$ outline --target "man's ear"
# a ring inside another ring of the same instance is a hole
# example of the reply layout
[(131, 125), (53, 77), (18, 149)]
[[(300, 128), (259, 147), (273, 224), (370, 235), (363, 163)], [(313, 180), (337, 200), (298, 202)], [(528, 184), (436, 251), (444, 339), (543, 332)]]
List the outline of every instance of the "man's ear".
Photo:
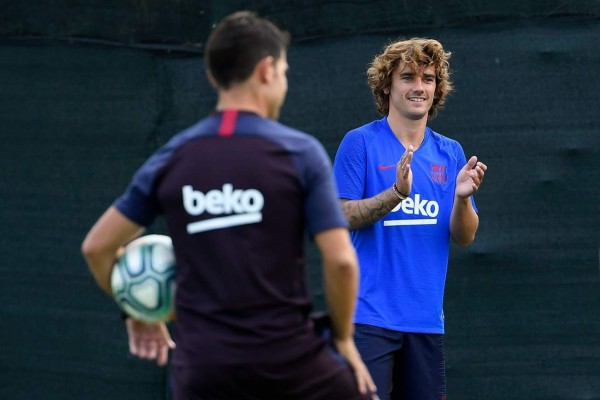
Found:
[(255, 68), (255, 72), (258, 76), (260, 82), (265, 83), (269, 83), (273, 78), (275, 70), (274, 59), (272, 56), (267, 56), (260, 60), (257, 64)]

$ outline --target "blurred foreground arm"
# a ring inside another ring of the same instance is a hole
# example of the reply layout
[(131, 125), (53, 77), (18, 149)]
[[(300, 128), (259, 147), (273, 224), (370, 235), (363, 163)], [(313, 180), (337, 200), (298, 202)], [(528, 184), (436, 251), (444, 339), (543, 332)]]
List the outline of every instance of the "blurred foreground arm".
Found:
[[(138, 236), (143, 232), (143, 228), (130, 220), (114, 207), (110, 207), (100, 218), (88, 233), (81, 247), (83, 255), (94, 278), (100, 287), (107, 293), (112, 296), (112, 292), (110, 280), (112, 270), (119, 253), (123, 246)], [(176, 347), (164, 323), (148, 324), (127, 317), (126, 323), (129, 340), (129, 348), (131, 353), (143, 359), (156, 360), (159, 365), (165, 365), (167, 361), (168, 349)]]
[(157, 323), (149, 324), (129, 318), (126, 321), (129, 349), (131, 353), (142, 359), (149, 360), (155, 360), (160, 367), (166, 365), (168, 358), (168, 351), (176, 347), (167, 328), (165, 323)]
[(112, 295), (110, 280), (112, 270), (117, 258), (117, 253), (120, 248), (140, 234), (144, 229), (130, 220), (126, 217), (114, 207), (110, 207), (100, 218), (91, 229), (88, 233), (81, 247), (83, 255), (94, 278), (100, 287), (108, 294)]
[(353, 368), (361, 393), (376, 392), (376, 387), (354, 344), (353, 335), (353, 321), (358, 285), (358, 265), (355, 252), (346, 229), (338, 228), (325, 231), (315, 235), (315, 242), (321, 254), (324, 267), (324, 285), (328, 307), (332, 322), (333, 340), (339, 352)]

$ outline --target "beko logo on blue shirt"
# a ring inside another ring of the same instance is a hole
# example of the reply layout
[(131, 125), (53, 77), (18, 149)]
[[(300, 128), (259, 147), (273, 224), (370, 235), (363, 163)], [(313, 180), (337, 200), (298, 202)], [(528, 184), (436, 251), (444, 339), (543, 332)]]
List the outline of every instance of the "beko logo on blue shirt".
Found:
[(437, 201), (433, 200), (421, 199), (420, 194), (415, 194), (414, 199), (410, 197), (402, 201), (393, 209), (391, 211), (390, 215), (401, 210), (404, 213), (408, 215), (422, 216), (428, 218), (416, 219), (390, 219), (384, 220), (384, 226), (413, 225), (434, 225), (438, 223), (436, 218), (440, 211), (440, 207)]
[(262, 193), (256, 189), (234, 189), (232, 184), (226, 182), (221, 189), (214, 189), (204, 193), (195, 189), (190, 185), (182, 186), (183, 206), (187, 213), (193, 216), (198, 216), (205, 213), (221, 217), (207, 219), (191, 223), (187, 225), (187, 230), (189, 234), (193, 234), (210, 230), (219, 229), (262, 222), (262, 210), (264, 206), (264, 197)]

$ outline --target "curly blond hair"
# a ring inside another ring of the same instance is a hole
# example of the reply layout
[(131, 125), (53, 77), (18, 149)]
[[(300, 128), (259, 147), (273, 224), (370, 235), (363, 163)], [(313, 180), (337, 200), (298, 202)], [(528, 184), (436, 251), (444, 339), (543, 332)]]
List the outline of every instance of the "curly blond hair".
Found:
[[(367, 71), (368, 84), (372, 92), (377, 110), (383, 115), (387, 115), (389, 111), (389, 90), (392, 80), (392, 74), (402, 61), (416, 71), (425, 67), (434, 66), (436, 78), (436, 88), (433, 103), (428, 114), (432, 119), (443, 106), (453, 87), (450, 77), (448, 60), (452, 53), (444, 51), (443, 46), (437, 40), (417, 37), (407, 40), (400, 40), (387, 45), (384, 49), (383, 53), (376, 56)], [(388, 94), (384, 93), (388, 88)]]

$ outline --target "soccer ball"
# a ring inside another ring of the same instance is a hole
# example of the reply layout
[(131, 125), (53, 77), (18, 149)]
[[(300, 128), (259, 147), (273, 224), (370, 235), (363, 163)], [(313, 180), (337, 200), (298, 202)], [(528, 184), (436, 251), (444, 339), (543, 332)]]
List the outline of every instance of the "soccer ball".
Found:
[(132, 241), (125, 248), (125, 252), (117, 261), (113, 268), (111, 276), (111, 285), (114, 298), (121, 310), (134, 319), (148, 323), (160, 322), (168, 320), (174, 309), (176, 263), (171, 238), (164, 235), (146, 235)]

